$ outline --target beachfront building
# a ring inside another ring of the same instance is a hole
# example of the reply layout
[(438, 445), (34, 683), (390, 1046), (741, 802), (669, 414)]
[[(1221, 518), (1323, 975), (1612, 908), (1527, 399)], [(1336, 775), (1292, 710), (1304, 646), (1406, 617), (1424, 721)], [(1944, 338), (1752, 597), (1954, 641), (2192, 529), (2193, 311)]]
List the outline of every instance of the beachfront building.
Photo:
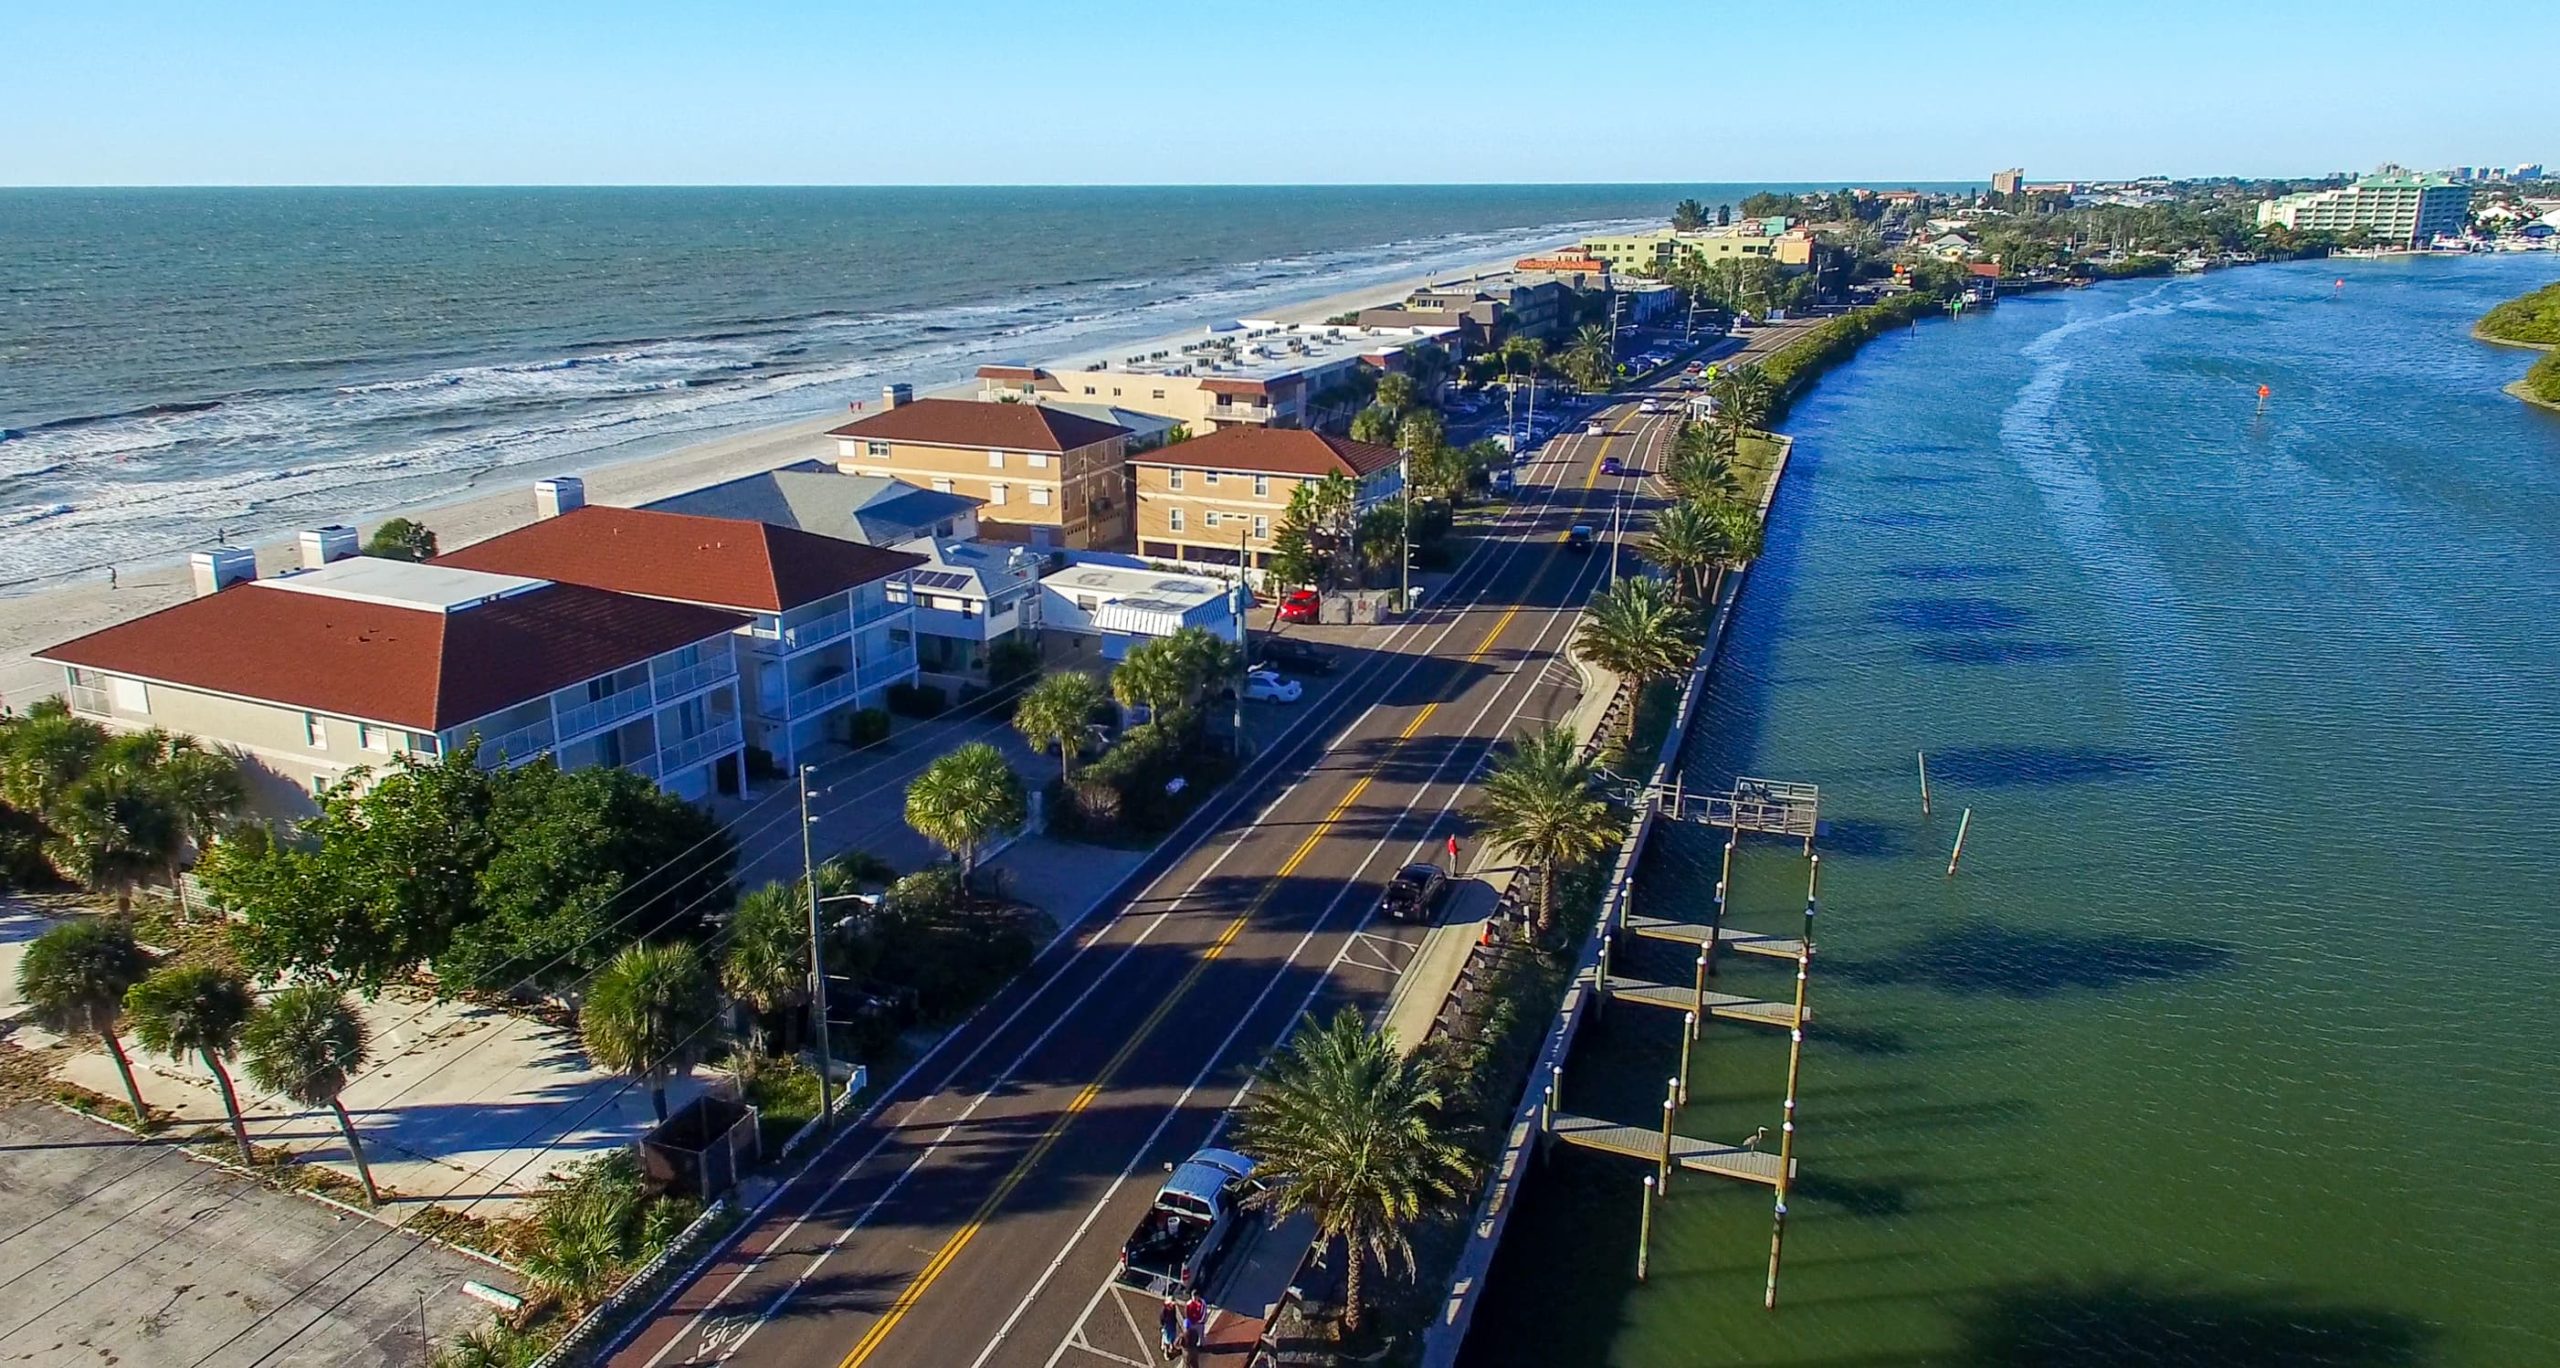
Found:
[(1038, 403), (984, 403), (961, 399), (914, 399), (908, 386), (892, 385), (880, 410), (830, 431), (838, 446), (838, 469), (844, 473), (897, 479), (938, 492), (979, 499), (978, 522), (982, 535), (1045, 549), (1110, 547), (1129, 536), (1125, 463), (1129, 429)]
[(979, 535), (978, 514), (982, 500), (953, 491), (942, 491), (884, 476), (848, 474), (825, 462), (809, 461), (754, 474), (644, 504), (654, 511), (761, 522), (880, 547), (922, 550), (917, 544), (939, 539), (973, 539)]
[(823, 755), (828, 746), (850, 742), (854, 710), (881, 705), (890, 686), (914, 681), (919, 667), (909, 603), (891, 592), (925, 557), (754, 521), (601, 506), (574, 507), (437, 558), (434, 566), (530, 577), (652, 599), (700, 605), (741, 616), (734, 631), (746, 742), (759, 773), (789, 773)]
[(1573, 312), (1573, 290), (1560, 279), (1511, 272), (1482, 275), (1418, 288), (1397, 304), (1361, 310), (1355, 320), (1360, 327), (1386, 329), (1443, 328), (1451, 330), (1451, 347), (1454, 352), (1470, 353), (1496, 347), (1516, 336), (1552, 340), (1564, 332)]
[(1081, 368), (1004, 365), (980, 368), (980, 398), (1015, 406), (1054, 408), (1062, 404), (1107, 404), (1162, 415), (1193, 437), (1234, 426), (1309, 427), (1348, 420), (1365, 394), (1354, 375), (1414, 368), (1409, 353), (1422, 346), (1449, 347), (1458, 329), (1434, 324), (1382, 327), (1244, 320), (1212, 326), (1202, 339), (1150, 351), (1091, 361)]
[(1170, 572), (1126, 557), (1077, 556), (1072, 564), (1041, 579), (1041, 623), (1051, 649), (1073, 657), (1092, 651), (1105, 660), (1121, 660), (1132, 646), (1194, 625), (1241, 646), (1243, 640), (1242, 587), (1232, 580)]
[(988, 683), (991, 650), (1006, 640), (1020, 640), (1036, 648), (1040, 645), (1041, 603), (1039, 580), (1049, 564), (1042, 555), (1018, 543), (979, 542), (927, 542), (915, 548), (927, 555), (927, 562), (888, 590), (893, 600), (911, 604), (919, 673), (933, 683), (960, 686)]
[(1782, 217), (1738, 220), (1731, 225), (1684, 232), (1670, 229), (1585, 241), (1581, 252), (1605, 262), (1611, 270), (1622, 273), (1659, 275), (1684, 258), (1712, 265), (1727, 260), (1768, 260), (1788, 274), (1812, 268), (1816, 238), (1810, 229), (1792, 226)]
[(2299, 193), (2259, 202), (2256, 221), (2262, 226), (2279, 225), (2297, 232), (2365, 233), (2377, 244), (2416, 246), (2430, 242), (2439, 234), (2461, 234), (2466, 227), (2471, 193), (2469, 187), (2445, 177), (2389, 168), (2343, 187)]
[(1263, 566), (1291, 497), (1299, 485), (1338, 475), (1356, 483), (1358, 506), (1365, 510), (1403, 491), (1401, 456), (1396, 449), (1309, 430), (1238, 427), (1220, 431), (1131, 459), (1141, 557), (1207, 567)]
[(262, 582), (248, 552), (198, 553), (199, 597), (36, 653), (64, 669), (72, 712), (118, 729), (162, 728), (237, 754), (250, 781), (254, 809), (287, 821), (313, 814), (318, 792), (403, 755), (431, 760), (477, 738), (483, 765), (520, 764), (548, 754), (566, 769), (606, 764), (631, 768), (687, 799), (739, 789), (743, 776), (733, 632), (747, 620), (737, 613), (519, 576), (348, 555)]
[(2008, 196), (2019, 193), (2024, 183), (2024, 172), (2022, 168), (2007, 168), (1995, 172), (1991, 179), (1991, 191), (1996, 195)]

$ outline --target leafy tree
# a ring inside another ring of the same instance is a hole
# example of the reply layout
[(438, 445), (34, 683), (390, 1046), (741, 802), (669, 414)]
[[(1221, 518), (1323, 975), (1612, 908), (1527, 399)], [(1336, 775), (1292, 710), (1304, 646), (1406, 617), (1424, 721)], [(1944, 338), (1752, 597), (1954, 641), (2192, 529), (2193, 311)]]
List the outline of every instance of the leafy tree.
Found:
[(1671, 226), (1675, 231), (1686, 232), (1695, 231), (1707, 226), (1709, 212), (1703, 203), (1693, 198), (1686, 198), (1676, 203), (1671, 216)]
[(756, 1017), (755, 1044), (760, 1053), (773, 1053), (774, 1021), (806, 1004), (810, 987), (807, 932), (808, 898), (805, 881), (768, 883), (742, 896), (730, 920), (720, 967), (721, 987)]
[(369, 1207), (381, 1201), (360, 1137), (341, 1097), (349, 1081), (366, 1066), (370, 1032), (344, 994), (323, 984), (306, 984), (279, 991), (250, 1016), (240, 1035), (245, 1071), (255, 1086), (287, 1097), (307, 1108), (331, 1110), (357, 1167)]
[(1398, 569), (1405, 547), (1406, 522), (1402, 507), (1395, 503), (1382, 503), (1363, 514), (1358, 535), (1359, 557), (1362, 568), (1372, 576), (1385, 576)]
[(2476, 329), (2484, 336), (2507, 342), (2560, 346), (2560, 282), (2499, 304), (2479, 321)]
[(1539, 870), (1539, 898), (1536, 915), (1537, 934), (1546, 936), (1555, 924), (1558, 885), (1564, 872), (1608, 851), (1619, 837), (1607, 803), (1594, 791), (1595, 770), (1569, 731), (1550, 727), (1516, 737), (1510, 751), (1495, 762), (1471, 811), (1488, 846), (1512, 852)]
[(173, 965), (156, 971), (129, 990), (124, 1007), (136, 1036), (146, 1049), (177, 1062), (193, 1052), (215, 1078), (243, 1164), (254, 1164), (234, 1084), (224, 1062), (235, 1052), (241, 1032), (253, 1010), (254, 998), (247, 980), (235, 971), (210, 965)]
[(1481, 442), (1463, 449), (1443, 444), (1410, 458), (1409, 474), (1416, 496), (1457, 504), (1468, 490), (1488, 453), (1499, 455), (1499, 449)]
[[(1661, 581), (1632, 577), (1620, 580), (1591, 599), (1573, 642), (1578, 658), (1623, 677), (1639, 698), (1651, 682), (1678, 674), (1692, 663), (1700, 643), (1694, 617)], [(1634, 709), (1624, 709), (1631, 736)]]
[(720, 1004), (715, 979), (695, 947), (685, 942), (628, 945), (595, 977), (579, 1016), (580, 1035), (595, 1063), (648, 1085), (656, 1118), (662, 1123), (667, 1119), (666, 1087), (692, 1070), (715, 1043)]
[(1411, 1228), (1426, 1216), (1461, 1202), (1471, 1167), (1466, 1151), (1446, 1135), (1443, 1093), (1425, 1055), (1400, 1055), (1390, 1034), (1369, 1032), (1358, 1011), (1346, 1006), (1327, 1024), (1302, 1028), (1262, 1066), (1236, 1131), (1238, 1147), (1255, 1159), (1262, 1190), (1257, 1200), (1279, 1215), (1309, 1211), (1321, 1237), (1343, 1240), (1348, 1253), (1344, 1326), (1356, 1332), (1364, 1316), (1363, 1271), (1372, 1258), (1384, 1269), (1398, 1260), (1412, 1273)]
[(1706, 510), (1716, 549), (1715, 559), (1721, 569), (1737, 568), (1759, 558), (1763, 547), (1764, 523), (1756, 508), (1738, 499), (1725, 499), (1707, 505)]
[(423, 524), (406, 518), (392, 518), (378, 526), (362, 548), (362, 555), (415, 562), (429, 560), (439, 553), (436, 534)]
[(265, 839), (226, 842), (209, 872), (209, 882), (224, 905), (240, 916), (232, 937), (245, 966), (265, 979), (305, 973), (370, 992), (444, 953), (455, 930), (477, 918), (479, 875), (494, 853), (497, 837), (489, 822), (497, 775), (478, 766), (476, 742), (428, 762), (402, 755), (376, 781), (334, 785), (319, 801), (319, 813), (301, 824), (294, 842)]
[(605, 765), (564, 772), (548, 759), (500, 772), (491, 790), (488, 857), (475, 878), (469, 919), (455, 925), (447, 947), (433, 958), (439, 978), (459, 989), (496, 992), (526, 981), (546, 988), (585, 976), (631, 940), (690, 935), (704, 910), (729, 902), (735, 845), (710, 815), (630, 770)]
[(1389, 371), (1379, 377), (1373, 397), (1373, 407), (1385, 410), (1391, 420), (1400, 420), (1416, 407), (1418, 400), (1418, 390), (1414, 378), (1401, 372)]
[(1072, 780), (1076, 753), (1088, 732), (1095, 711), (1108, 701), (1108, 693), (1096, 679), (1079, 671), (1063, 671), (1044, 678), (1021, 697), (1012, 722), (1017, 732), (1039, 750), (1055, 749), (1060, 756), (1062, 775)]
[(1348, 434), (1353, 440), (1380, 445), (1390, 445), (1395, 441), (1397, 418), (1395, 412), (1381, 405), (1373, 404), (1354, 415)]
[(1446, 428), (1440, 415), (1428, 409), (1418, 409), (1405, 415), (1397, 429), (1393, 443), (1409, 458), (1418, 458), (1446, 448)]
[(905, 811), (908, 825), (957, 855), (964, 885), (975, 868), (979, 850), (992, 838), (1021, 829), (1028, 816), (1024, 785), (993, 744), (981, 742), (966, 744), (936, 759), (908, 787)]
[(1358, 486), (1337, 471), (1315, 481), (1301, 481), (1293, 490), (1275, 533), (1275, 563), (1266, 567), (1282, 584), (1324, 586), (1346, 576), (1357, 529)]
[[(185, 850), (199, 861), (222, 832), (235, 822), (248, 805), (247, 784), (237, 760), (229, 754), (205, 748), (186, 736), (174, 737), (157, 768), (155, 783), (168, 807)], [(191, 916), (185, 882), (174, 866), (170, 872), (171, 883), (177, 888), (182, 915)]]
[(18, 970), (18, 991), (38, 1023), (64, 1037), (86, 1032), (97, 1036), (115, 1062), (138, 1128), (151, 1125), (130, 1062), (117, 1034), (127, 994), (149, 974), (150, 960), (128, 927), (119, 922), (80, 920), (57, 926), (40, 935), (29, 946)]

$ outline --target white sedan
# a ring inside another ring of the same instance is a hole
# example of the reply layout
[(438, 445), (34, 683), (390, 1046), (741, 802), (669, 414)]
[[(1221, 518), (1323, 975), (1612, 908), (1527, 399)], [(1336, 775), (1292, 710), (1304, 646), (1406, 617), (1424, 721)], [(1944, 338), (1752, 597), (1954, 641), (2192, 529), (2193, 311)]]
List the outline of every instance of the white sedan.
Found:
[(1249, 673), (1243, 693), (1245, 700), (1258, 702), (1295, 703), (1303, 696), (1303, 684), (1299, 681), (1283, 677), (1271, 671), (1257, 670)]

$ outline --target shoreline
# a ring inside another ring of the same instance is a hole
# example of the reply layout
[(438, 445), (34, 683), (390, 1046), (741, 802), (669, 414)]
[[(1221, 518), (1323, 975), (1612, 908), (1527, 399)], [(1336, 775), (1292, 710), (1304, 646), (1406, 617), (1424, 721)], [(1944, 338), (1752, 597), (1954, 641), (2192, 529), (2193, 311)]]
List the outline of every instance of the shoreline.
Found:
[(2534, 342), (2500, 337), (2483, 331), (2476, 322), (2468, 332), (2473, 340), (2493, 345), (2539, 352), (2548, 352), (2560, 349), (2560, 344)]
[(2530, 392), (2524, 379), (2520, 378), (2500, 388), (2504, 393), (2529, 405), (2556, 413), (2560, 413), (2560, 402), (2545, 399)]
[[(472, 478), (465, 492), (403, 504), (345, 511), (326, 520), (354, 524), (365, 537), (383, 522), (400, 516), (422, 522), (437, 533), (440, 549), (453, 550), (535, 521), (531, 485), (544, 476), (575, 474), (585, 480), (591, 502), (634, 505), (832, 453), (824, 432), (850, 419), (839, 409), (697, 438), (673, 437), (673, 448), (583, 461), (573, 458), (535, 469), (511, 468)], [(173, 605), (189, 596), (186, 552), (70, 571), (63, 578), (0, 588), (0, 707), (16, 708), (60, 691), (58, 668), (32, 659), (32, 651)], [(1402, 298), (1419, 287), (1509, 268), (1515, 254), (1350, 289), (1331, 289), (1284, 306), (1254, 310), (1248, 316), (1311, 323), (1351, 309)], [(296, 536), (289, 533), (253, 542), (261, 578), (298, 565)], [(972, 377), (924, 377), (917, 385), (920, 394), (965, 398), (976, 391)], [(1040, 365), (1065, 366), (1078, 359), (1124, 351), (1138, 343), (1120, 343), (1062, 358), (1029, 358)], [(874, 390), (840, 399), (877, 397)]]

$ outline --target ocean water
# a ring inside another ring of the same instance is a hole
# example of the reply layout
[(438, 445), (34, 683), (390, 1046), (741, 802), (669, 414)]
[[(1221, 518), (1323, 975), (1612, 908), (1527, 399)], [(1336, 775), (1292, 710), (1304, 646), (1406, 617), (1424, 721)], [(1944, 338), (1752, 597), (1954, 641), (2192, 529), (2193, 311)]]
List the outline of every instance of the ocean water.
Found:
[[(2560, 419), (2498, 392), (2531, 358), (2465, 336), (2491, 304), (2560, 277), (2560, 257), (2299, 263), (2037, 296), (1885, 338), (1821, 383), (1788, 424), (1800, 444), (1684, 769), (1692, 789), (1746, 774), (1819, 782), (1828, 826), (1801, 1112), (1802, 1182), (1791, 1205), (1779, 1310), (1762, 1310), (1771, 1194), (1691, 1176), (1656, 1214), (1649, 1283), (1633, 1284), (1639, 1168), (1568, 1151), (1536, 1175), (1489, 1284), (1469, 1363), (2069, 1368), (2503, 1368), (2560, 1361), (2560, 860)], [(1655, 1117), (1678, 1037), (1666, 1013), (1615, 1008), (1566, 1070), (1567, 1105), (1641, 1122)], [(1700, 1041), (1684, 1130), (1735, 1139), (1779, 1122), (1786, 1046), (1777, 1034), (1725, 1023)], [(1702, 918), (1719, 845), (1702, 831), (1675, 831), (1639, 878), (1640, 907)], [(1797, 923), (1806, 881), (1801, 855), (1771, 841), (1744, 847), (1736, 920), (1774, 931)], [(1724, 971), (1726, 990), (1777, 996), (1792, 983), (1783, 966), (1743, 962)], [(1639, 971), (1685, 979), (1676, 951), (1635, 951)], [(1935, 815), (1921, 816), (1914, 752), (1929, 752)], [(1944, 873), (1961, 812), (1974, 812), (1960, 873)]]
[(1323, 188), (0, 190), (0, 586), (188, 548), (227, 528), (236, 538), (467, 492), (476, 484), (650, 454), (692, 438), (831, 411), (891, 380), (947, 384), (989, 360), (1048, 358), (1140, 340), (1314, 296), (1552, 245), (1597, 228), (1660, 219), (1680, 196), (1734, 203), (1759, 185)]

